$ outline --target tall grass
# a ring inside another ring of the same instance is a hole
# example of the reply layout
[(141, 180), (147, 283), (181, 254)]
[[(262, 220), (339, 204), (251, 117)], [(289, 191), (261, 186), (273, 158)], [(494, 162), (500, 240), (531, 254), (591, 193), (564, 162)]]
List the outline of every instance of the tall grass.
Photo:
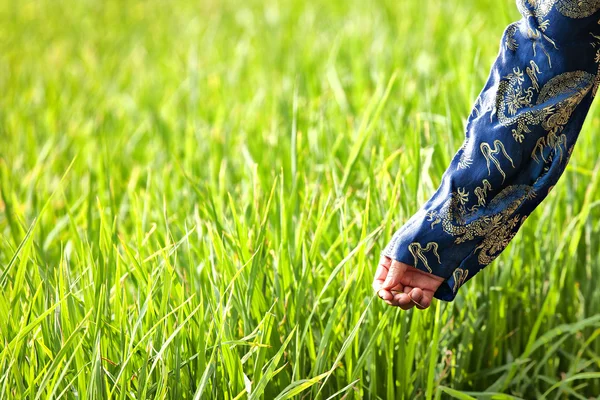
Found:
[(454, 303), (436, 303), (424, 313), (389, 308), (373, 295), (370, 284), (379, 252), (395, 230), (434, 192), (447, 165), (462, 141), (465, 120), (495, 58), (503, 28), (519, 16), (511, 0), (400, 1), (314, 0), (91, 1), (1, 0), (0, 11), (0, 399), (87, 398), (140, 399), (435, 398), (586, 398), (600, 394), (600, 243), (598, 110), (594, 105), (564, 177), (499, 259), (465, 286)]

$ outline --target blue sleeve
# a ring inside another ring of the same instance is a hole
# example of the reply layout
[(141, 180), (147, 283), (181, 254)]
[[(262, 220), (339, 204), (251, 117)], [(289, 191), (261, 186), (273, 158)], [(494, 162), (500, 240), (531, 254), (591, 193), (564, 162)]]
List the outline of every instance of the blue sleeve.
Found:
[(600, 0), (516, 0), (522, 19), (508, 26), (503, 34), (500, 51), (491, 69), (489, 77), (468, 118), (464, 142), (453, 158), (433, 196), (396, 232), (384, 250), (383, 255), (446, 279), (434, 295), (438, 299), (452, 301), (461, 286), (497, 257), (509, 243), (527, 217), (544, 199), (563, 173), (597, 89), (598, 63), (600, 59)]

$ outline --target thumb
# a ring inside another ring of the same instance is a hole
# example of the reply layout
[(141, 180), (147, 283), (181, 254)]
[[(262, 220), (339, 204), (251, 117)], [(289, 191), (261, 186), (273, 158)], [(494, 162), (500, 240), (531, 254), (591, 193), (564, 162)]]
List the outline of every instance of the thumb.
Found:
[(407, 269), (408, 265), (397, 261), (393, 261), (390, 267), (386, 278), (384, 282), (381, 287), (384, 289), (389, 290), (400, 284), (403, 276)]

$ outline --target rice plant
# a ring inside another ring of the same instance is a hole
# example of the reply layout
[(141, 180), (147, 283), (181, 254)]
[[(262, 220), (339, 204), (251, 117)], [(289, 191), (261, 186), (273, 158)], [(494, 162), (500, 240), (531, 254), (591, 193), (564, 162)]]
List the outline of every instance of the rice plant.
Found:
[(214, 0), (132, 1), (0, 0), (0, 361), (0, 399), (349, 399), (511, 399), (515, 398), (584, 399), (600, 395), (600, 250), (600, 148), (597, 103), (591, 110), (564, 177), (499, 258), (463, 288), (454, 303), (439, 303), (424, 312), (395, 310), (377, 299), (370, 286), (379, 253), (394, 232), (435, 190), (446, 167), (463, 140), (465, 121), (494, 61), (504, 26), (520, 17), (512, 0), (374, 0)]

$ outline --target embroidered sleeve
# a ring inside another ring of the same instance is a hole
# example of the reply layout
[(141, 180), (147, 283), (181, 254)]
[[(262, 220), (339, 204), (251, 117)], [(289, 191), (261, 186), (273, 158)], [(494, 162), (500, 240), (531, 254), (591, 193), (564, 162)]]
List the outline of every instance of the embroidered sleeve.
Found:
[(600, 0), (516, 0), (522, 19), (507, 27), (501, 41), (501, 47), (484, 88), (479, 95), (468, 119), (464, 142), (453, 158), (436, 192), (393, 236), (382, 253), (389, 257), (446, 279), (434, 296), (439, 299), (453, 301), (459, 287), (494, 260), (507, 246), (527, 217), (545, 198), (565, 169), (584, 120), (597, 90), (598, 63), (600, 59)]

